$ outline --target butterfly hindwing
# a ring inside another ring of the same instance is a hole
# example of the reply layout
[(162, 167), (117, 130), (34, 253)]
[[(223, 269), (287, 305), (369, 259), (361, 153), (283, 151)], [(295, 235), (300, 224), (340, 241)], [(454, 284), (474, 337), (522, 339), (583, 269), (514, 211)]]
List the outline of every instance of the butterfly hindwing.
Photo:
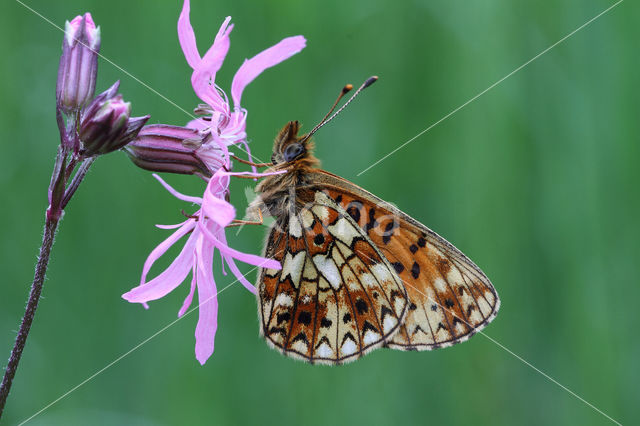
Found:
[(404, 320), (408, 308), (407, 293), (393, 267), (364, 231), (342, 207), (322, 191), (316, 191), (312, 202), (271, 229), (265, 255), (281, 262), (283, 268), (279, 271), (266, 269), (261, 270), (258, 287), (261, 324), (261, 332), (269, 343), (287, 355), (316, 363), (337, 364), (354, 360), (374, 349), (390, 342)]

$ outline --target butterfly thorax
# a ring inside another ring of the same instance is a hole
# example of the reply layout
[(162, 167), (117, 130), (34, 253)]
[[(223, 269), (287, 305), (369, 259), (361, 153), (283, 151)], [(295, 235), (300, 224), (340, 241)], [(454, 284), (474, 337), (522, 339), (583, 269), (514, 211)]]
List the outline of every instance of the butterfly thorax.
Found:
[(291, 121), (283, 128), (275, 139), (272, 158), (273, 166), (267, 172), (287, 171), (284, 173), (271, 175), (266, 177), (257, 185), (255, 190), (259, 197), (249, 206), (250, 211), (261, 210), (264, 215), (273, 217), (279, 220), (287, 220), (291, 212), (297, 212), (307, 203), (313, 200), (314, 192), (304, 189), (310, 185), (309, 176), (318, 167), (320, 162), (313, 156), (313, 141), (297, 136), (299, 125), (297, 121)]

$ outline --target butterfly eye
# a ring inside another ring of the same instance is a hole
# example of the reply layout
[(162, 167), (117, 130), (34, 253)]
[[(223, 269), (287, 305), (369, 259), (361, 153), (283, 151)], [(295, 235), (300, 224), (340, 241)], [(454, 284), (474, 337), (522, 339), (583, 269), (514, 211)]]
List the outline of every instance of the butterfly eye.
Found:
[(286, 147), (283, 154), (284, 158), (285, 161), (288, 162), (292, 161), (298, 157), (305, 152), (305, 149), (303, 145), (299, 143), (292, 143)]

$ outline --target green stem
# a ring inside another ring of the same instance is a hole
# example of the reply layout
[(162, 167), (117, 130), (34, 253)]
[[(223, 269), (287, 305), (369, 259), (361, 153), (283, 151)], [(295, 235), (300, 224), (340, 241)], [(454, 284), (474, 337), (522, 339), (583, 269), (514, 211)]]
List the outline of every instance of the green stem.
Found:
[(1, 418), (12, 383), (14, 377), (33, 321), (40, 297), (54, 239), (56, 230), (59, 222), (59, 218), (51, 217), (47, 217), (45, 224), (44, 233), (41, 247), (29, 298), (19, 331), (0, 387), (0, 418)]

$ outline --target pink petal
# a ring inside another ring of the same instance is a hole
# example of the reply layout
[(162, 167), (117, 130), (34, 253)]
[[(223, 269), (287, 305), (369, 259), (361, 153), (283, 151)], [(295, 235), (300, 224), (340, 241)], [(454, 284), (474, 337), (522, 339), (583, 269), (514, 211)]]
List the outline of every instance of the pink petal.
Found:
[(241, 284), (248, 290), (254, 294), (257, 294), (257, 291), (254, 285), (251, 284), (239, 270), (234, 261), (232, 257), (224, 257), (225, 262), (228, 264), (229, 268), (236, 277)]
[(179, 41), (186, 59), (191, 68), (194, 69), (198, 66), (201, 60), (197, 47), (195, 35), (189, 19), (190, 7), (189, 0), (184, 0), (183, 8), (180, 14), (178, 22), (178, 33)]
[(202, 204), (202, 198), (198, 197), (194, 197), (185, 195), (179, 192), (172, 187), (167, 183), (158, 175), (154, 173), (152, 176), (158, 180), (165, 188), (169, 192), (175, 197), (183, 201), (190, 202), (197, 204)]
[(182, 306), (179, 311), (178, 317), (182, 317), (190, 306), (192, 302), (196, 286), (197, 278), (197, 268), (194, 262), (192, 269), (192, 279), (189, 293), (185, 299)]
[(172, 245), (185, 235), (192, 231), (195, 227), (195, 219), (189, 219), (175, 232), (156, 247), (152, 251), (147, 258), (144, 264), (141, 279), (141, 284), (145, 283), (147, 274), (156, 260), (160, 258)]
[(186, 222), (186, 221), (181, 223), (170, 225), (156, 224), (155, 226), (160, 229), (166, 229), (166, 230), (179, 228), (179, 227), (183, 226)]
[(219, 170), (228, 165), (228, 151), (225, 157), (225, 151), (219, 147), (217, 143), (213, 142), (211, 143), (206, 143), (196, 149), (195, 154), (207, 167), (212, 173), (214, 173)]
[(222, 242), (208, 229), (199, 221), (197, 225), (200, 230), (204, 233), (205, 237), (211, 241), (220, 252), (227, 256), (237, 259), (245, 263), (271, 269), (281, 269), (281, 265), (278, 261), (251, 254), (243, 253), (232, 248)]
[(211, 125), (204, 120), (200, 118), (192, 120), (190, 121), (186, 124), (187, 129), (188, 128), (193, 129), (201, 131), (208, 129)]
[[(222, 255), (223, 260), (222, 265), (224, 268), (224, 263), (226, 262), (232, 272), (245, 288), (254, 294), (257, 294), (256, 288), (251, 284), (239, 270), (234, 261), (232, 257)], [(228, 245), (227, 243), (226, 236), (222, 228), (218, 234), (219, 239), (223, 244)]]
[(168, 268), (155, 278), (148, 282), (137, 287), (122, 295), (125, 300), (134, 303), (142, 303), (161, 298), (173, 290), (184, 281), (193, 265), (193, 259), (196, 237), (201, 236), (192, 234), (186, 243), (183, 249), (176, 259), (171, 264)]
[(217, 321), (218, 305), (216, 285), (212, 275), (213, 246), (203, 239), (199, 242), (200, 248), (200, 253), (198, 257), (197, 278), (197, 282), (199, 309), (199, 317), (195, 332), (195, 352), (197, 360), (203, 365), (214, 352), (214, 344), (217, 327)]
[(240, 102), (243, 90), (255, 78), (266, 69), (275, 65), (283, 61), (302, 50), (306, 44), (306, 39), (302, 36), (287, 37), (277, 44), (263, 51), (252, 58), (245, 61), (234, 76), (231, 89), (233, 102), (236, 108), (240, 107)]
[(230, 25), (231, 17), (227, 16), (220, 27), (213, 44), (205, 54), (202, 59), (201, 67), (205, 68), (210, 71), (214, 75), (219, 70), (225, 58), (229, 48), (230, 42), (229, 36), (234, 26)]
[(206, 103), (215, 109), (223, 109), (225, 102), (215, 88), (215, 77), (223, 62), (229, 49), (230, 44), (229, 35), (234, 25), (228, 25), (231, 18), (227, 17), (223, 23), (213, 44), (204, 56), (194, 71), (191, 79), (193, 88), (197, 96)]
[(218, 197), (210, 188), (215, 179), (215, 175), (210, 180), (209, 184), (203, 196), (202, 211), (207, 218), (212, 220), (222, 227), (225, 227), (230, 224), (235, 217), (235, 208), (228, 202)]

